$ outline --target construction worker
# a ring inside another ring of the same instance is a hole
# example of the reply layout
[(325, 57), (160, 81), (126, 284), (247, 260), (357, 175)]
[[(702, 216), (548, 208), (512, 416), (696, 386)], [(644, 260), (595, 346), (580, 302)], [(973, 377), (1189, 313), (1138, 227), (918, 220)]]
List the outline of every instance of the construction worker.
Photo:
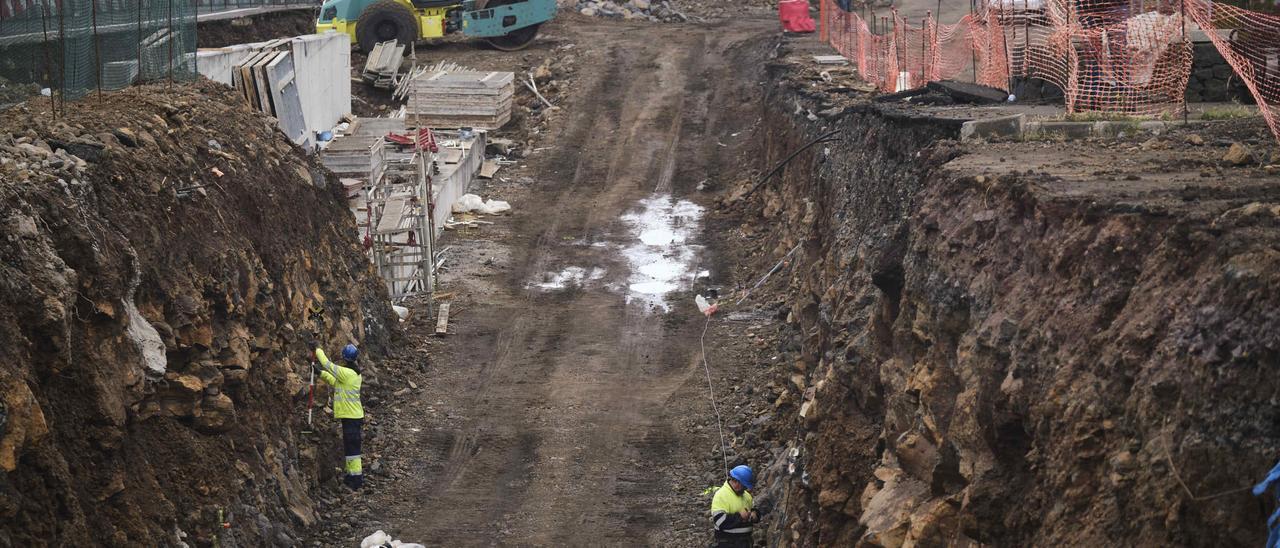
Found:
[(752, 544), (752, 525), (759, 522), (760, 516), (753, 508), (753, 498), (749, 490), (753, 488), (753, 474), (750, 466), (740, 465), (730, 470), (728, 480), (715, 492), (711, 506), (711, 516), (714, 526), (714, 548), (750, 548)]
[(342, 426), (345, 461), (345, 484), (354, 491), (360, 489), (363, 484), (361, 453), (361, 433), (364, 414), (360, 397), (362, 378), (357, 360), (359, 351), (355, 345), (349, 344), (344, 347), (342, 352), (343, 364), (339, 365), (330, 361), (318, 345), (315, 349), (315, 356), (318, 363), (312, 363), (317, 368), (323, 381), (334, 387), (333, 406), (333, 416), (340, 421)]

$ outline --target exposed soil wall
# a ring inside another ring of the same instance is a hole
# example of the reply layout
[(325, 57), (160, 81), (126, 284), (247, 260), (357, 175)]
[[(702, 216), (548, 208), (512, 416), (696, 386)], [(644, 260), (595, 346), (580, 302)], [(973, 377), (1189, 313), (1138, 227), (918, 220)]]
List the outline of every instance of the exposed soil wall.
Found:
[[(190, 88), (141, 87), (68, 105), (68, 113), (56, 121), (37, 105), (6, 110), (0, 134), (0, 353), (0, 397), (5, 409), (0, 435), (0, 545), (175, 546), (181, 529), (191, 545), (209, 545), (217, 533), (222, 546), (290, 544), (314, 518), (309, 490), (341, 461), (323, 409), (316, 409), (318, 438), (301, 438), (310, 330), (331, 347), (357, 339), (370, 357), (383, 351), (393, 328), (385, 292), (361, 251), (352, 218), (325, 172), (279, 134), (273, 122), (247, 110), (228, 89), (206, 83)], [(218, 514), (236, 527), (221, 532)]]
[(205, 22), (199, 24), (197, 38), (199, 48), (216, 48), (247, 43), (260, 42), (283, 37), (301, 36), (314, 33), (318, 11), (318, 4), (315, 10), (287, 10), (246, 17)]
[(1280, 452), (1276, 402), (1280, 387), (1271, 372), (1280, 351), (1280, 184), (1254, 186), (1248, 199), (1203, 195), (1185, 207), (1155, 207), (1084, 192), (1058, 192), (1053, 178), (991, 159), (993, 175), (955, 166), (955, 156), (978, 153), (949, 141), (955, 128), (864, 109), (830, 120), (804, 116), (822, 107), (783, 81), (770, 97), (764, 120), (764, 167), (831, 128), (844, 128), (845, 141), (814, 147), (791, 163), (780, 178), (749, 199), (727, 201), (749, 224), (769, 226), (774, 259), (797, 243), (804, 243), (785, 292), (790, 306), (780, 336), (778, 419), (764, 429), (763, 443), (778, 448), (760, 489), (782, 501), (767, 526), (771, 543), (811, 546), (935, 544), (1042, 545), (1257, 545), (1265, 536), (1266, 506), (1242, 489), (1262, 477)]

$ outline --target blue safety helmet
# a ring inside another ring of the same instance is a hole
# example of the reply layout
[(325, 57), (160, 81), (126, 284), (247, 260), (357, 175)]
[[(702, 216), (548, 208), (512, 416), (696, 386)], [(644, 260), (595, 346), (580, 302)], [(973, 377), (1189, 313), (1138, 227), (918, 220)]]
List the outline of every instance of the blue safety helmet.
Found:
[(753, 489), (753, 473), (750, 467), (746, 465), (739, 465), (730, 470), (729, 474), (730, 478), (737, 480), (747, 489)]
[(342, 358), (349, 362), (353, 362), (357, 359), (358, 355), (358, 351), (357, 347), (353, 344), (347, 344), (342, 351)]

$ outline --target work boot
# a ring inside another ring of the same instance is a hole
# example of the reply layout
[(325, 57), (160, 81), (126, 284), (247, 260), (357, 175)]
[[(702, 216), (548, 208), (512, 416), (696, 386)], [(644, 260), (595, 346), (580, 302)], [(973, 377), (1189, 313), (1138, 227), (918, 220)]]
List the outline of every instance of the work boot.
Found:
[(356, 490), (360, 490), (363, 486), (363, 474), (349, 474), (344, 477), (344, 482), (349, 489)]

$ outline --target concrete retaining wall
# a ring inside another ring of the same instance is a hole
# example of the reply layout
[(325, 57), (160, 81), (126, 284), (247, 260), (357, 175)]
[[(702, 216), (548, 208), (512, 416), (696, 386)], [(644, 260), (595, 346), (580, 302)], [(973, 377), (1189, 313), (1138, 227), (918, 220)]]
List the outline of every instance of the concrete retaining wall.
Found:
[(244, 61), (261, 43), (255, 44), (240, 44), (221, 48), (197, 50), (198, 68), (200, 75), (212, 80), (229, 86), (232, 85), (232, 67)]
[(330, 32), (325, 34), (316, 34), (297, 37), (291, 43), (296, 79), (306, 125), (311, 134), (332, 129), (343, 116), (351, 112), (350, 40), (347, 34)]
[[(433, 192), (435, 201), (434, 220), (436, 233), (440, 234), (443, 230), (446, 221), (452, 214), (452, 207), (462, 195), (467, 193), (471, 182), (479, 171), (484, 161), (484, 154), (486, 142), (486, 134), (480, 131), (471, 139), (459, 142), (463, 152), (463, 156), (459, 163), (440, 166), (442, 171), (433, 178)], [(452, 137), (446, 133), (441, 133), (447, 139)]]
[[(343, 117), (351, 112), (350, 49), (350, 39), (346, 34), (329, 32), (325, 34), (304, 35), (292, 39), (283, 46), (291, 52), (295, 80), (302, 110), (301, 115), (307, 132), (303, 144), (308, 146), (315, 141), (315, 133), (332, 129)], [(232, 69), (258, 50), (268, 46), (266, 42), (198, 50), (199, 73), (208, 79), (232, 86)]]

